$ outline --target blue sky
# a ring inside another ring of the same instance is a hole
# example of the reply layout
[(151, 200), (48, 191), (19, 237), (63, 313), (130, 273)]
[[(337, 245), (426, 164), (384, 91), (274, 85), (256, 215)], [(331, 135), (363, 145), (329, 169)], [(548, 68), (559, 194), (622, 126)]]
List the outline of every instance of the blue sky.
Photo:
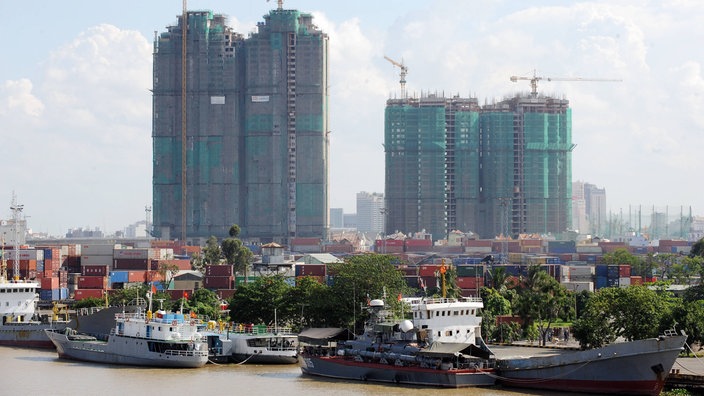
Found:
[[(540, 92), (569, 99), (573, 110), (573, 178), (607, 188), (607, 205), (613, 212), (629, 211), (629, 205), (660, 208), (694, 207), (694, 214), (702, 214), (701, 151), (704, 146), (704, 80), (702, 74), (704, 31), (704, 2), (687, 0), (575, 2), (571, 1), (403, 1), (397, 0), (348, 2), (289, 0), (283, 6), (314, 14), (314, 22), (331, 36), (331, 206), (354, 212), (357, 191), (384, 192), (383, 113), (386, 99), (398, 93), (398, 70), (383, 58), (385, 54), (408, 65), (407, 88), (412, 95), (430, 92), (476, 96), (482, 104), (529, 90), (528, 82), (510, 83), (510, 75), (556, 77), (615, 78), (622, 82), (541, 82)], [(182, 1), (19, 1), (0, 0), (0, 49), (0, 130), (3, 134), (2, 159), (3, 182), (0, 191), (0, 218), (8, 217), (12, 190), (17, 194), (32, 229), (59, 235), (73, 227), (98, 227), (110, 233), (145, 217), (144, 207), (151, 204), (151, 63), (153, 36), (175, 22), (182, 6)], [(230, 24), (240, 33), (248, 33), (277, 2), (255, 1), (190, 1), (188, 9), (209, 9), (229, 16)]]

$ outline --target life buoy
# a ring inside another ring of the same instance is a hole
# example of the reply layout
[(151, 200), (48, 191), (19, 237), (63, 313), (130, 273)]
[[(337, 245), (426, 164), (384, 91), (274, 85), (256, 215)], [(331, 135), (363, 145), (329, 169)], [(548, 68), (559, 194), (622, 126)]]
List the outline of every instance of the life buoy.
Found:
[(172, 323), (173, 326), (176, 326), (177, 325), (177, 321), (175, 320), (173, 320)]

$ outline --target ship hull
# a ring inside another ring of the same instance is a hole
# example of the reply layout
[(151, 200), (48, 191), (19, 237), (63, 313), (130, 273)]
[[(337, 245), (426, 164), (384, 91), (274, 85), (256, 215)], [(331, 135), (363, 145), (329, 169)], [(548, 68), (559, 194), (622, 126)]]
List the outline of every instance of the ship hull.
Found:
[(500, 383), (506, 386), (513, 387), (577, 392), (642, 395), (657, 395), (662, 391), (667, 377), (686, 340), (685, 336), (657, 338), (610, 344), (603, 348), (546, 356), (522, 358), (497, 358), (497, 367)]
[(108, 337), (108, 341), (88, 340), (70, 340), (66, 334), (59, 332), (47, 331), (47, 335), (56, 347), (59, 358), (108, 364), (161, 367), (196, 368), (204, 366), (208, 360), (205, 345), (203, 345), (203, 352), (191, 350), (168, 350), (164, 352), (150, 351), (150, 342), (154, 342), (147, 339), (112, 335)]
[(44, 331), (47, 329), (54, 329), (61, 330), (66, 327), (67, 323), (61, 323), (47, 324), (38, 322), (36, 323), (11, 323), (0, 325), (0, 346), (28, 347), (29, 348), (54, 348), (53, 344)]
[(448, 370), (438, 370), (430, 368), (399, 366), (369, 362), (361, 362), (339, 356), (299, 356), (299, 362), (303, 373), (308, 375), (340, 379), (349, 380), (377, 382), (419, 386), (455, 388), (482, 386), (490, 386), (495, 384), (492, 369)]

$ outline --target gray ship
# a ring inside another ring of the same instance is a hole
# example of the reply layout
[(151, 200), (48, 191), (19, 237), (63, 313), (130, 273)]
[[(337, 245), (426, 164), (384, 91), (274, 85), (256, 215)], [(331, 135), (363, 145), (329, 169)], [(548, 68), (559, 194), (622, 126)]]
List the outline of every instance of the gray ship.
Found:
[(493, 355), (483, 343), (480, 334), (481, 317), (477, 314), (483, 306), (480, 298), (465, 298), (459, 299), (440, 298), (436, 299), (410, 299), (406, 301), (410, 307), (413, 316), (412, 320), (390, 321), (385, 315), (383, 300), (371, 300), (370, 311), (372, 319), (365, 328), (365, 333), (353, 340), (346, 340), (346, 333), (337, 329), (310, 329), (301, 333), (299, 337), (301, 351), (299, 360), (303, 374), (322, 377), (423, 386), (454, 388), (495, 385)]
[(126, 312), (115, 314), (114, 326), (105, 339), (66, 328), (62, 331), (46, 330), (46, 334), (56, 347), (59, 357), (69, 359), (109, 364), (117, 364), (143, 366), (195, 368), (204, 366), (208, 361), (208, 353), (207, 344), (203, 342), (203, 336), (198, 330), (198, 322), (180, 313), (168, 313), (160, 310), (153, 314), (150, 309), (145, 313), (139, 310), (131, 313)]
[(613, 343), (601, 348), (577, 351), (561, 349), (537, 349), (492, 347), (497, 356), (498, 379), (503, 386), (587, 393), (644, 395), (659, 395), (665, 385), (665, 381), (688, 337), (671, 332), (660, 337), (626, 342)]

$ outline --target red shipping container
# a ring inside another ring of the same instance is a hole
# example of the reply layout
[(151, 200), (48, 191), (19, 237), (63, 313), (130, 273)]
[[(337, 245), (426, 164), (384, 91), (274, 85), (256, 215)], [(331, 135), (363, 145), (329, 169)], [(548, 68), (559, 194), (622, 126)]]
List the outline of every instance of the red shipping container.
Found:
[(41, 289), (46, 290), (57, 289), (60, 287), (59, 284), (59, 278), (52, 277), (50, 278), (42, 278), (41, 281)]
[(631, 285), (643, 285), (643, 278), (640, 276), (632, 276), (630, 277), (631, 283)]
[(630, 277), (631, 275), (631, 269), (630, 265), (619, 265), (619, 277)]
[(493, 241), (494, 240), (474, 240), (470, 239), (470, 240), (465, 241), (465, 246), (470, 247), (492, 247)]
[(108, 282), (108, 278), (104, 276), (80, 276), (78, 279), (78, 285), (77, 285), (79, 289), (107, 289)]
[(104, 294), (105, 290), (101, 289), (76, 289), (74, 293), (74, 299), (77, 301), (87, 298), (96, 298), (100, 299), (104, 298)]
[(324, 276), (326, 272), (326, 266), (318, 264), (296, 264), (295, 275), (298, 276)]
[(109, 271), (108, 270), (109, 267), (106, 265), (87, 265), (81, 267), (81, 274), (84, 276), (107, 276)]
[(113, 263), (113, 270), (147, 270), (151, 264), (148, 259), (114, 259)]
[(215, 289), (233, 289), (234, 278), (231, 276), (206, 276), (204, 279), (204, 284), (206, 288)]
[(147, 271), (128, 271), (128, 281), (129, 283), (140, 282), (145, 282), (147, 278), (146, 275)]
[(233, 271), (233, 265), (206, 265), (205, 268), (205, 276), (233, 276), (234, 272)]
[(437, 272), (439, 272), (441, 266), (439, 265), (421, 265), (419, 268), (419, 275), (422, 277), (428, 277), (435, 276)]
[(154, 260), (154, 258), (151, 262), (151, 270), (158, 270), (162, 265), (169, 266), (173, 266), (178, 267), (179, 270), (191, 270), (192, 266), (190, 260), (186, 259), (175, 260)]
[(475, 289), (479, 284), (480, 280), (483, 280), (483, 278), (471, 277), (456, 277), (456, 285), (462, 289)]

